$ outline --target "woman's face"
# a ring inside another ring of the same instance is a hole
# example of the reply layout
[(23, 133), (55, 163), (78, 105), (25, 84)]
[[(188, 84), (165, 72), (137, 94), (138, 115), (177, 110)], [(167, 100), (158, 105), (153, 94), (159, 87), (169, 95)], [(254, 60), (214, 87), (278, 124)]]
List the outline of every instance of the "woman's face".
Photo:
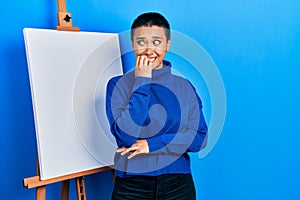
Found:
[(135, 54), (136, 58), (138, 58), (138, 56), (146, 55), (148, 59), (148, 64), (150, 64), (154, 65), (154, 69), (159, 69), (163, 67), (163, 62), (166, 52), (169, 51), (170, 47), (170, 40), (167, 41), (164, 28), (157, 26), (142, 26), (135, 29), (132, 43), (132, 47)]

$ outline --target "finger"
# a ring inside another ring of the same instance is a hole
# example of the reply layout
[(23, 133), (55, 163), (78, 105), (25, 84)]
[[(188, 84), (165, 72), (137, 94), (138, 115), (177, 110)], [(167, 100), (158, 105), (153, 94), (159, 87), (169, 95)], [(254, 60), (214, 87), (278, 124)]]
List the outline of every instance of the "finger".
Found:
[(145, 64), (147, 60), (147, 57), (145, 55), (141, 55), (140, 58), (138, 65), (139, 66), (144, 66), (147, 64)]
[(118, 148), (116, 152), (119, 153), (125, 151), (127, 149), (124, 147), (120, 147), (122, 148)]
[(141, 62), (142, 62), (142, 58), (143, 60), (142, 56), (137, 56), (136, 67), (139, 67)]
[(121, 153), (121, 155), (124, 155), (130, 152), (132, 152), (138, 149), (137, 148), (136, 146), (132, 146), (128, 148)]
[(144, 66), (148, 66), (149, 64), (149, 60), (145, 55), (144, 61), (143, 59), (143, 64), (142, 65)]
[(140, 60), (141, 60), (141, 56), (137, 56), (136, 61), (136, 67), (139, 66)]
[(135, 151), (128, 156), (127, 158), (130, 159), (134, 157), (139, 154), (141, 153), (139, 152), (141, 151), (137, 150)]

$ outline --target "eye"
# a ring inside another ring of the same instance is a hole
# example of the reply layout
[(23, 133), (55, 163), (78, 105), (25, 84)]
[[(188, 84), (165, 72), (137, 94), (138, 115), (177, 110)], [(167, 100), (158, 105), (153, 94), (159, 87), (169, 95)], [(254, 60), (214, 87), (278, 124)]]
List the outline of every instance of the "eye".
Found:
[(154, 45), (158, 45), (162, 43), (161, 42), (160, 40), (154, 40), (153, 43)]
[(141, 40), (139, 40), (138, 39), (137, 44), (141, 46), (145, 45), (145, 41)]

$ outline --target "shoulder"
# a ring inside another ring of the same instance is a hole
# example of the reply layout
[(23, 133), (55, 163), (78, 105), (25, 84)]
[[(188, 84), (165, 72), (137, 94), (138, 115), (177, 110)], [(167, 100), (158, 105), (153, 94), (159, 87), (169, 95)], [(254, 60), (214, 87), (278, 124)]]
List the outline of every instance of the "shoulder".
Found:
[(179, 92), (181, 97), (183, 98), (187, 101), (195, 101), (196, 99), (201, 102), (201, 100), (198, 94), (196, 89), (190, 80), (181, 76), (176, 75), (172, 75), (174, 80), (173, 82), (175, 89), (176, 87), (177, 92)]
[(194, 91), (195, 89), (193, 85), (188, 79), (181, 76), (172, 74), (174, 82), (182, 86), (183, 87), (185, 87), (192, 88)]
[(134, 82), (134, 73), (130, 72), (127, 73), (124, 73), (126, 74), (116, 76), (109, 79), (107, 85), (107, 91), (111, 93), (112, 93), (113, 90), (118, 89), (116, 90), (122, 93), (129, 91), (130, 91)]
[(108, 81), (108, 85), (112, 84), (116, 84), (123, 75), (119, 75), (117, 76), (111, 77)]
[(124, 83), (129, 83), (133, 81), (134, 79), (134, 73), (132, 71), (125, 73), (125, 74), (112, 77), (108, 80), (108, 85), (115, 85), (120, 81)]

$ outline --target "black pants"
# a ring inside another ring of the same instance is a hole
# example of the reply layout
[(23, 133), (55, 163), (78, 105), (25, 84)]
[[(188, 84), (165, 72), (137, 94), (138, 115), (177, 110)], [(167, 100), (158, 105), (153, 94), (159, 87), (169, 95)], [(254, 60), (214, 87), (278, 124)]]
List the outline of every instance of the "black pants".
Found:
[(129, 178), (124, 178), (116, 177), (114, 188), (112, 196), (112, 200), (196, 200), (195, 188), (193, 180), (191, 174), (167, 174), (153, 177), (145, 176), (133, 176)]

